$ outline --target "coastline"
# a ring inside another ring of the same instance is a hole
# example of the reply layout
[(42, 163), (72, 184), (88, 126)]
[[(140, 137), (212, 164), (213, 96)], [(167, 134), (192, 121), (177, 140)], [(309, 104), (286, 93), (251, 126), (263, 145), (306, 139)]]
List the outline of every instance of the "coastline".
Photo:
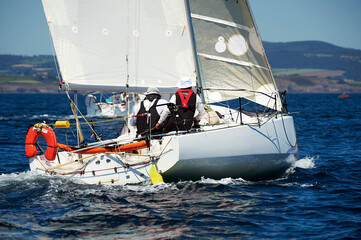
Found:
[[(280, 92), (287, 91), (287, 93), (312, 93), (317, 94), (321, 93), (326, 94), (335, 94), (346, 93), (350, 94), (357, 93), (361, 93), (361, 84), (350, 84), (343, 82), (334, 81), (324, 77), (314, 76), (308, 76), (298, 75), (294, 76), (288, 75), (283, 76), (275, 76), (275, 80), (277, 85)], [(59, 88), (59, 83), (56, 81), (44, 81), (39, 84), (29, 83), (16, 83), (6, 82), (0, 83), (0, 94), (62, 94), (65, 92)]]

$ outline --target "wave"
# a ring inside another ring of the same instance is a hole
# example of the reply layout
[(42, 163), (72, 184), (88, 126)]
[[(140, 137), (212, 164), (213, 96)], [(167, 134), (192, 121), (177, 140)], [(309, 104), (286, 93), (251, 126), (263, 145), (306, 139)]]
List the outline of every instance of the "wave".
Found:
[(297, 160), (293, 165), (294, 167), (299, 168), (306, 169), (310, 169), (315, 168), (315, 161), (318, 160), (318, 156), (316, 157), (311, 157), (307, 156), (307, 157)]
[(235, 178), (223, 178), (219, 180), (215, 180), (210, 178), (206, 178), (202, 177), (201, 180), (197, 181), (200, 183), (207, 184), (215, 184), (230, 185), (235, 184), (235, 185), (239, 184), (250, 183), (250, 181), (247, 181), (241, 178), (233, 179)]
[(315, 160), (319, 159), (318, 158), (317, 156), (316, 158), (307, 156), (307, 157), (300, 159), (293, 159), (296, 161), (293, 161), (292, 165), (287, 169), (284, 175), (281, 179), (287, 179), (290, 175), (294, 174), (297, 168), (306, 169), (310, 169), (315, 168)]
[[(10, 190), (14, 192), (18, 190), (23, 189), (24, 185), (43, 185), (45, 180), (49, 185), (48, 187), (54, 190), (59, 191), (65, 187), (64, 191), (71, 186), (74, 190), (78, 189), (90, 193), (100, 187), (104, 192), (119, 191), (143, 194), (146, 193), (154, 193), (166, 191), (176, 191), (181, 189), (186, 185), (198, 185), (207, 186), (214, 185), (243, 186), (241, 185), (267, 184), (271, 183), (276, 185), (281, 184), (281, 182), (288, 179), (290, 175), (294, 174), (297, 168), (306, 169), (310, 169), (315, 168), (315, 162), (319, 157), (310, 157), (308, 156), (298, 160), (297, 159), (281, 178), (254, 182), (255, 181), (248, 181), (241, 178), (231, 178), (231, 177), (219, 179), (220, 180), (202, 177), (199, 181), (184, 181), (168, 183), (163, 183), (153, 186), (150, 180), (140, 184), (134, 185), (119, 186), (115, 185), (88, 185), (76, 179), (71, 179), (61, 176), (48, 176), (40, 175), (34, 172), (29, 171), (25, 172), (5, 174), (0, 174), (0, 192), (3, 187), (9, 189), (9, 185), (15, 188)], [(309, 187), (313, 186), (312, 184), (308, 185), (307, 184), (300, 187)]]
[(25, 119), (29, 121), (42, 119), (51, 120), (55, 121), (61, 119), (74, 119), (74, 116), (72, 115), (60, 115), (48, 114), (30, 115), (22, 114), (24, 115), (18, 115), (4, 116), (0, 116), (0, 121), (12, 121), (21, 120), (25, 120)]
[(4, 174), (0, 174), (0, 187), (6, 185), (11, 182), (13, 183), (15, 182), (24, 183), (35, 180), (35, 179), (39, 178), (39, 175), (34, 172), (28, 171), (26, 172), (14, 173)]

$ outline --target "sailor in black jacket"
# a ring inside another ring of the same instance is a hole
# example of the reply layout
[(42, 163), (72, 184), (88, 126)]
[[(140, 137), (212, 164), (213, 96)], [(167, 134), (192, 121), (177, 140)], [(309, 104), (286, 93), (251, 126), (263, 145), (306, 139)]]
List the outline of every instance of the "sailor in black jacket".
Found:
[(140, 102), (137, 106), (134, 107), (132, 116), (130, 120), (130, 125), (137, 126), (137, 135), (142, 135), (151, 131), (152, 134), (156, 134), (161, 133), (161, 126), (171, 111), (167, 108), (168, 101), (162, 99), (158, 89), (154, 87), (150, 87), (145, 94), (146, 96), (144, 100)]

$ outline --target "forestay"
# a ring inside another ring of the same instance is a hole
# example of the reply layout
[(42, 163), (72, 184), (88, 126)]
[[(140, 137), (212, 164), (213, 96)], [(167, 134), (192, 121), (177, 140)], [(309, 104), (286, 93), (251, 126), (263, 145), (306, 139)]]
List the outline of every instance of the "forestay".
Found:
[[(261, 105), (280, 110), (280, 103), (278, 91), (276, 86), (258, 33), (255, 26), (250, 9), (246, 0), (190, 0), (190, 6), (192, 19), (202, 74), (202, 85), (204, 89), (209, 89), (204, 91), (205, 99), (209, 102), (214, 102), (223, 101), (240, 97), (244, 97)], [(277, 103), (273, 98), (277, 97)]]
[(186, 8), (184, 0), (94, 0), (90, 1), (72, 0), (42, 0), (56, 53), (58, 59), (63, 80), (70, 89), (99, 90), (104, 91), (127, 90), (137, 92), (144, 92), (148, 86), (156, 86), (163, 92), (173, 92), (177, 82), (183, 77), (190, 76), (195, 81), (196, 75)]

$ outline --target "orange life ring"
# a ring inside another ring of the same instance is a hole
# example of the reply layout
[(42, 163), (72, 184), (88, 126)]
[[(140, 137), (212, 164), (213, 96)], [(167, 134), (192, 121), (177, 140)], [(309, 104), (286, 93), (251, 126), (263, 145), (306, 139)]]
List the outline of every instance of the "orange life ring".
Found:
[[(104, 152), (126, 152), (130, 151), (137, 150), (147, 147), (146, 141), (139, 141), (141, 142), (130, 143), (116, 148), (112, 147), (99, 147), (83, 150), (76, 151), (77, 154), (92, 154)], [(73, 151), (78, 149), (76, 147), (68, 146), (64, 144), (58, 143), (57, 146), (60, 149), (64, 151)]]
[(47, 143), (47, 149), (45, 153), (45, 156), (47, 160), (51, 161), (55, 160), (55, 159), (57, 152), (57, 141), (55, 133), (53, 130), (47, 127), (42, 127), (40, 132), (38, 127), (34, 127), (30, 128), (27, 134), (25, 144), (25, 148), (26, 156), (30, 158), (35, 156), (38, 152), (36, 148), (35, 144), (37, 140), (40, 135), (43, 136)]

